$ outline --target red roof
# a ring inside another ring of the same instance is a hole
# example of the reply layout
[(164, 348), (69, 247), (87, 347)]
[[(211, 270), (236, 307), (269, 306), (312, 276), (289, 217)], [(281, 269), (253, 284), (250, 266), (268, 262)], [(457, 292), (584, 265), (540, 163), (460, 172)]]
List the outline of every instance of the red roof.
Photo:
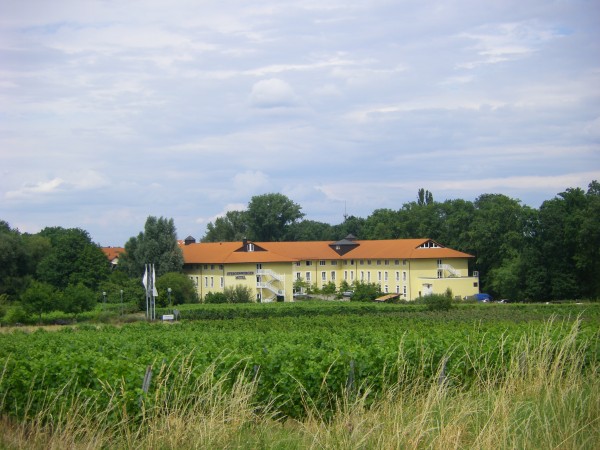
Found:
[(243, 247), (243, 242), (201, 243), (181, 245), (185, 263), (216, 263), (220, 264), (235, 263), (287, 262), (311, 260), (389, 259), (431, 259), (470, 258), (474, 256), (445, 247), (418, 248), (423, 244), (432, 240), (425, 238), (419, 239), (373, 240), (357, 240), (352, 242), (359, 245), (341, 256), (332, 248), (333, 242), (325, 241), (291, 242), (253, 242), (256, 251), (241, 251)]
[(110, 261), (113, 261), (114, 259), (119, 257), (121, 253), (125, 252), (124, 248), (118, 247), (101, 247), (102, 250)]

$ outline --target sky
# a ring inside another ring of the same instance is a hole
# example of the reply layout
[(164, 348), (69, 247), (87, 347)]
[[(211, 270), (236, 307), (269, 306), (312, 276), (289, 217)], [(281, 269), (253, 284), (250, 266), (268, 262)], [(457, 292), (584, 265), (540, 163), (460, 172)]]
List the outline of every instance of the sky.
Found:
[(230, 210), (243, 210), (254, 195), (280, 192), (301, 206), (306, 219), (339, 225), (345, 213), (365, 218), (378, 208), (397, 209), (416, 198), (419, 187), (431, 191), (436, 201), (459, 198), (472, 201), (485, 192), (503, 194), (536, 208), (567, 188), (586, 187), (593, 180), (600, 180), (600, 1), (596, 0), (419, 0), (252, 0), (171, 0), (167, 1), (3, 0), (0, 5), (0, 219), (23, 232), (35, 233), (48, 226), (85, 229), (100, 246), (120, 246), (143, 230), (147, 216), (173, 218), (180, 238), (204, 236), (206, 225)]

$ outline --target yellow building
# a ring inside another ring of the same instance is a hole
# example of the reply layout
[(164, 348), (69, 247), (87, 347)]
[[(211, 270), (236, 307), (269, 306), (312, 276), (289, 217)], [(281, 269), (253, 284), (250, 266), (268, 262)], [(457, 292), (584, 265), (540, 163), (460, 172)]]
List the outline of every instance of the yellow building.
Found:
[(304, 242), (241, 242), (197, 243), (189, 236), (181, 246), (184, 258), (184, 271), (194, 282), (201, 300), (208, 292), (223, 292), (225, 288), (240, 285), (248, 286), (255, 295), (257, 302), (294, 301), (294, 282), (299, 279), (320, 288), (332, 281), (339, 288), (343, 280), (350, 284), (356, 281), (380, 284), (382, 293), (399, 294), (401, 299), (413, 300), (421, 296), (444, 293), (449, 287), (455, 297), (465, 297), (479, 293), (479, 281), (477, 271), (469, 275), (468, 262), (471, 255), (448, 248), (430, 239), (358, 240), (351, 236), (337, 242), (318, 241)]

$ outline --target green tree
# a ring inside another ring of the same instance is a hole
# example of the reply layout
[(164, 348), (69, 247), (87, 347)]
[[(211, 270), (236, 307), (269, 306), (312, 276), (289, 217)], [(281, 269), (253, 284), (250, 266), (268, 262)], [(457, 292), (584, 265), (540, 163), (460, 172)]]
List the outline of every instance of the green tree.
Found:
[(289, 227), (285, 239), (287, 241), (320, 241), (335, 240), (336, 237), (333, 234), (333, 227), (329, 224), (311, 220), (304, 220), (292, 223)]
[(169, 306), (169, 296), (168, 289), (171, 288), (170, 305), (177, 305), (185, 303), (195, 303), (198, 301), (197, 292), (193, 281), (187, 276), (181, 273), (175, 272), (170, 272), (163, 275), (156, 280), (156, 285), (158, 292), (157, 305), (163, 307)]
[(184, 263), (182, 252), (178, 245), (175, 225), (173, 219), (159, 218), (149, 216), (146, 221), (144, 231), (139, 233), (137, 237), (131, 237), (125, 245), (125, 252), (119, 257), (119, 265), (129, 276), (135, 278), (143, 276), (145, 264), (154, 264), (157, 277), (170, 272), (181, 272)]
[(81, 283), (95, 291), (99, 284), (108, 277), (110, 271), (109, 262), (100, 247), (93, 243), (88, 233), (78, 228), (66, 229), (59, 227), (50, 227), (42, 230), (39, 235), (50, 240), (51, 248), (41, 260), (37, 266), (37, 276), (38, 280), (48, 283), (59, 289), (64, 289), (67, 285)]
[(97, 303), (96, 298), (96, 294), (82, 283), (78, 283), (77, 285), (68, 285), (62, 293), (62, 298), (60, 308), (62, 311), (73, 314), (76, 316), (83, 312), (92, 310)]
[(247, 212), (249, 234), (248, 238), (255, 241), (281, 241), (288, 234), (288, 230), (291, 225), (304, 216), (301, 211), (301, 207), (284, 195), (279, 193), (272, 193), (252, 197), (251, 201), (249, 202)]
[(418, 203), (419, 206), (423, 206), (431, 204), (433, 204), (433, 194), (429, 191), (422, 188), (420, 188), (417, 195)]
[(57, 302), (58, 295), (55, 289), (51, 284), (37, 281), (32, 281), (30, 285), (21, 296), (20, 300), (22, 305), (29, 314), (37, 314), (41, 322), (42, 314), (51, 311), (61, 309), (58, 300)]
[(381, 288), (379, 284), (373, 283), (368, 283), (360, 281), (355, 281), (352, 285), (353, 294), (351, 298), (352, 301), (361, 301), (365, 302), (374, 300), (382, 295)]
[(203, 242), (227, 242), (240, 241), (248, 235), (248, 219), (245, 211), (228, 211), (223, 217), (219, 217), (215, 220), (214, 224), (209, 222), (207, 226), (207, 231), (202, 239)]

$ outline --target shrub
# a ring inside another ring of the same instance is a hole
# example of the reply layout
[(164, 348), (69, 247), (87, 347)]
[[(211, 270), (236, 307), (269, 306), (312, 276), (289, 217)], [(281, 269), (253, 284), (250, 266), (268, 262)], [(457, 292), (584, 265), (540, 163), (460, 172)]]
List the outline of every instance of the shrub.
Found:
[(205, 295), (204, 300), (205, 303), (211, 303), (215, 304), (220, 303), (227, 303), (228, 299), (225, 293), (219, 292), (210, 292)]
[(246, 303), (255, 302), (250, 287), (242, 285), (237, 285), (233, 287), (226, 287), (223, 294), (227, 297), (227, 301), (231, 303)]
[(452, 297), (445, 294), (433, 294), (423, 297), (423, 301), (429, 311), (446, 311), (452, 308)]

